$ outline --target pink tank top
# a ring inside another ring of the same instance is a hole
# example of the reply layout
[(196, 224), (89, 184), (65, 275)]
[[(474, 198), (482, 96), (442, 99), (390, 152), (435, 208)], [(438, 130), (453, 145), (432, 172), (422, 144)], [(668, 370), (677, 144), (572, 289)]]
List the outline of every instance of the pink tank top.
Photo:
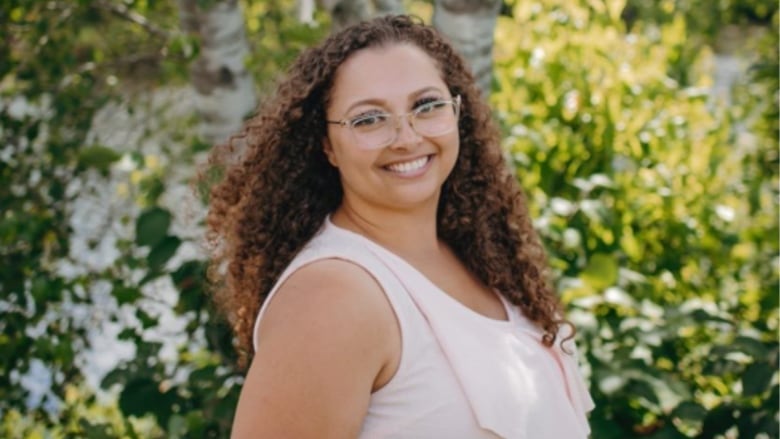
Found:
[(390, 302), (400, 327), (402, 350), (398, 371), (385, 386), (372, 394), (359, 438), (479, 439), (484, 438), (528, 439), (540, 438), (573, 439), (587, 438), (590, 431), (586, 415), (594, 405), (578, 369), (575, 344), (567, 342), (568, 355), (557, 346), (548, 348), (541, 344), (541, 331), (521, 314), (518, 308), (499, 295), (506, 308), (509, 321), (495, 320), (475, 312), (448, 295), (400, 257), (362, 236), (336, 226), (328, 219), (318, 233), (292, 261), (268, 296), (255, 322), (255, 337), (259, 322), (278, 288), (298, 268), (314, 261), (331, 258), (346, 260), (362, 267), (376, 279)]

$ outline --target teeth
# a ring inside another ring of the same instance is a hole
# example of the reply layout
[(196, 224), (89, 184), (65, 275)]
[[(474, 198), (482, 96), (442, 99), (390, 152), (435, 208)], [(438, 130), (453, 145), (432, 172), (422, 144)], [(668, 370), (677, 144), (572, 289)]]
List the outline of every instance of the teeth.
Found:
[(402, 173), (408, 173), (417, 170), (421, 168), (426, 164), (428, 160), (427, 156), (411, 161), (393, 164), (386, 167), (393, 172)]

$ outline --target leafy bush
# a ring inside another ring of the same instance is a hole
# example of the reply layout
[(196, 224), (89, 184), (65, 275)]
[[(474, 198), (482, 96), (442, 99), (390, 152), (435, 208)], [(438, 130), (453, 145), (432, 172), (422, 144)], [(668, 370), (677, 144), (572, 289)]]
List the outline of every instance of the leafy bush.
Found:
[(641, 0), (627, 0), (621, 15), (626, 24), (630, 27), (639, 20), (657, 24), (664, 24), (672, 21), (677, 16), (682, 16), (692, 29), (696, 30), (696, 37), (712, 43), (723, 27), (731, 25), (770, 25), (773, 17), (778, 9), (778, 3), (770, 0), (666, 0), (649, 2)]
[[(777, 436), (777, 348), (778, 308), (777, 141), (770, 130), (759, 132), (753, 128), (764, 120), (755, 109), (773, 107), (777, 84), (757, 83), (733, 99), (739, 104), (728, 106), (711, 98), (703, 86), (712, 83), (702, 68), (712, 55), (705, 48), (687, 46), (687, 30), (681, 18), (661, 26), (658, 35), (621, 32), (620, 2), (550, 1), (543, 7), (519, 0), (513, 4), (513, 17), (500, 21), (497, 45), (496, 91), (492, 99), (507, 134), (507, 148), (535, 206), (538, 227), (548, 246), (563, 296), (580, 331), (579, 337), (591, 372), (592, 390), (597, 406), (591, 418), (595, 438), (714, 436), (736, 429), (740, 437)], [(686, 69), (687, 84), (674, 81), (668, 74), (683, 65)]]
[[(151, 88), (157, 98), (186, 83), (189, 63), (198, 53), (198, 43), (177, 30), (179, 18), (175, 3), (138, 1), (63, 1), (51, 2), (8, 1), (0, 6), (0, 35), (0, 56), (11, 61), (0, 65), (0, 177), (2, 215), (0, 219), (0, 308), (4, 314), (0, 326), (0, 437), (25, 437), (44, 434), (59, 437), (227, 437), (240, 385), (239, 373), (232, 367), (233, 351), (228, 329), (209, 313), (202, 256), (182, 249), (197, 247), (198, 237), (182, 233), (181, 221), (191, 219), (198, 208), (182, 208), (181, 188), (187, 193), (197, 155), (210, 147), (191, 136), (193, 119), (171, 113), (170, 104), (159, 106), (145, 92)], [(267, 84), (300, 50), (327, 33), (327, 26), (313, 28), (296, 23), (290, 12), (294, 1), (249, 2), (246, 15), (249, 38), (257, 47), (257, 57), (247, 61), (256, 77)], [(95, 389), (86, 383), (83, 369), (92, 334), (102, 331), (106, 322), (121, 326), (117, 342), (132, 345), (133, 359), (119, 364)], [(99, 139), (107, 130), (133, 130), (126, 144), (104, 144)], [(49, 388), (40, 399), (22, 383), (31, 380)], [(180, 340), (173, 354), (162, 351), (164, 339)], [(169, 333), (173, 321), (186, 323), (173, 334)], [(146, 118), (137, 128), (121, 123)], [(85, 198), (97, 208), (79, 210)], [(161, 291), (176, 297), (167, 301), (159, 297)]]

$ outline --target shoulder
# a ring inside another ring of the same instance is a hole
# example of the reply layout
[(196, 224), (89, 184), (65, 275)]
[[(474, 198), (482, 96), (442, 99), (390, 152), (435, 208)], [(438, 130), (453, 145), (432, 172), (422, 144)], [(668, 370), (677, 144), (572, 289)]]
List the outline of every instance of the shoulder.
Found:
[(379, 285), (369, 273), (361, 267), (345, 260), (325, 259), (311, 262), (297, 269), (287, 277), (270, 300), (259, 324), (257, 350), (247, 375), (238, 406), (234, 427), (238, 437), (339, 437), (356, 436), (368, 407), (371, 392), (383, 383), (394, 369), (400, 340), (392, 309)]
[[(379, 284), (367, 270), (353, 262), (335, 258), (326, 258), (307, 263), (290, 274), (278, 288), (267, 307), (266, 312), (258, 327), (261, 340), (269, 335), (267, 331), (277, 326), (294, 326), (296, 322), (307, 322), (325, 324), (350, 323), (360, 325), (366, 324), (392, 311)], [(333, 319), (334, 315), (340, 318)]]
[(265, 312), (256, 329), (257, 356), (282, 348), (286, 350), (295, 345), (298, 352), (286, 352), (292, 355), (302, 355), (315, 354), (324, 347), (329, 352), (340, 352), (344, 360), (352, 362), (351, 356), (361, 357), (360, 361), (369, 369), (375, 368), (374, 375), (392, 364), (399, 351), (400, 333), (393, 308), (376, 279), (364, 268), (356, 263), (341, 259), (327, 258), (308, 263), (297, 269), (285, 279), (267, 305)]

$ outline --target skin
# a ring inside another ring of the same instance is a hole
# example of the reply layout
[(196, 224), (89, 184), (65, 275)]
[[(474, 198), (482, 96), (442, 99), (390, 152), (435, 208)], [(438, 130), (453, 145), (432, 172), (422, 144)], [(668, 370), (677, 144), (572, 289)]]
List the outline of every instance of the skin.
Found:
[[(397, 370), (401, 354), (401, 334), (391, 306), (376, 281), (360, 267), (342, 260), (323, 260), (309, 264), (293, 273), (274, 296), (260, 325), (259, 347), (246, 377), (233, 426), (233, 438), (342, 438), (358, 436), (372, 393), (388, 383)], [(436, 210), (442, 184), (451, 171), (458, 156), (459, 141), (457, 131), (433, 138), (420, 136), (404, 121), (395, 142), (379, 150), (361, 150), (347, 128), (332, 124), (322, 145), (330, 161), (340, 172), (344, 195), (342, 205), (331, 215), (334, 224), (367, 237), (407, 260), (448, 294), (476, 312), (497, 320), (506, 320), (506, 313), (498, 297), (482, 285), (436, 236)], [(412, 110), (421, 97), (452, 98), (433, 60), (419, 48), (405, 43), (359, 51), (341, 65), (336, 75), (327, 116), (329, 120), (341, 120), (375, 108), (398, 115)], [(422, 170), (407, 176), (392, 172), (386, 166), (427, 156), (431, 159)]]
[[(339, 169), (344, 193), (343, 210), (372, 217), (408, 218), (410, 213), (425, 218), (429, 226), (435, 226), (435, 213), (441, 186), (455, 164), (459, 146), (457, 130), (434, 138), (423, 138), (412, 129), (408, 122), (402, 121), (396, 141), (383, 149), (367, 151), (356, 145), (350, 129), (337, 125), (330, 125), (324, 147), (330, 162)], [(328, 118), (351, 118), (367, 111), (378, 110), (399, 114), (414, 110), (416, 100), (427, 98), (448, 99), (452, 98), (433, 61), (422, 50), (410, 45), (397, 45), (387, 48), (364, 50), (351, 57), (340, 67), (332, 92)], [(432, 155), (432, 159), (425, 173), (411, 177), (389, 171), (385, 166), (409, 161)]]

